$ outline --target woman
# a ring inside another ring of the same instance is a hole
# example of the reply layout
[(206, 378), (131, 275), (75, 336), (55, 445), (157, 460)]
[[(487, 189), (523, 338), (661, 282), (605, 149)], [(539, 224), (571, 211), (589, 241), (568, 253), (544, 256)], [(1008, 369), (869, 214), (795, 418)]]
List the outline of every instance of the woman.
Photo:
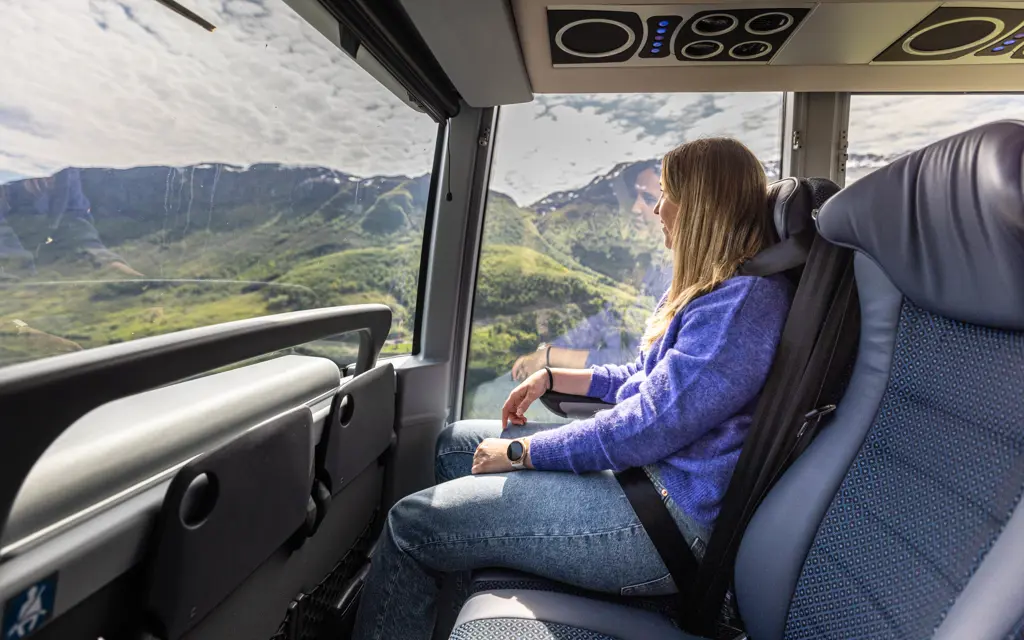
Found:
[[(672, 285), (648, 324), (638, 361), (625, 366), (596, 366), (589, 370), (540, 370), (515, 389), (504, 406), (502, 422), (462, 422), (449, 427), (438, 440), (438, 477), (448, 481), (403, 499), (391, 511), (366, 585), (355, 638), (426, 640), (431, 637), (440, 575), (489, 566), (517, 569), (589, 589), (631, 595), (664, 594), (674, 590), (672, 580), (610, 471), (642, 466), (660, 490), (679, 527), (698, 554), (712, 528), (774, 354), (790, 302), (790, 287), (783, 277), (761, 278), (735, 275), (742, 262), (759, 252), (771, 236), (763, 168), (750, 151), (736, 140), (716, 138), (682, 144), (663, 159), (661, 199), (655, 208), (674, 264)], [(550, 388), (560, 392), (589, 395), (617, 404), (592, 418), (557, 427), (525, 426), (524, 411)]]

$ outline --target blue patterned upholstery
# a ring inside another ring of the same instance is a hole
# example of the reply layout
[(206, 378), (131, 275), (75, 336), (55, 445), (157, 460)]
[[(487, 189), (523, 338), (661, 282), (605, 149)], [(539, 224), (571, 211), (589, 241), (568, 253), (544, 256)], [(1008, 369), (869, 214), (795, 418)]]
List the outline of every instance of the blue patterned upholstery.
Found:
[(982, 327), (937, 316), (905, 301), (901, 312), (888, 384), (873, 424), (818, 529), (799, 578), (786, 623), (786, 640), (813, 638), (930, 638), (1000, 533), (1020, 499), (1024, 483), (1024, 396), (1021, 389), (1021, 373), (1024, 369), (1024, 333)]
[(450, 636), (450, 640), (618, 640), (617, 638), (577, 627), (534, 620), (511, 618), (489, 619), (468, 621), (458, 626)]

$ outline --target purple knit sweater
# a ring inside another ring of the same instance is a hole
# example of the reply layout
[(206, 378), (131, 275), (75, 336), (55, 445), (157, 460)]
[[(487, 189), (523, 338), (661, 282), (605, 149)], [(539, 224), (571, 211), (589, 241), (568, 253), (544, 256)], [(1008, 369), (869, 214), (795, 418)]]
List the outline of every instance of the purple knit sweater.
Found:
[(588, 395), (617, 405), (613, 408), (553, 430), (541, 432), (531, 437), (531, 460), (536, 469), (586, 472), (656, 464), (671, 498), (698, 523), (709, 527), (714, 522), (749, 427), (754, 406), (767, 377), (790, 305), (792, 286), (781, 275), (768, 278), (737, 276), (688, 304), (672, 321), (663, 338), (631, 364), (594, 366)]

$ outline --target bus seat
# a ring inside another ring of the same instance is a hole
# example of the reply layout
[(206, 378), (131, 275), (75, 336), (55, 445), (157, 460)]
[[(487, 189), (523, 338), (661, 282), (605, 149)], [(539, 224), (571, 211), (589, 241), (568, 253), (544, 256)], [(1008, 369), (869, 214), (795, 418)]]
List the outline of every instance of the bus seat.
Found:
[[(772, 271), (780, 265), (789, 267), (783, 270), (786, 276), (798, 282), (815, 233), (814, 217), (822, 205), (840, 189), (831, 180), (820, 178), (800, 179), (791, 177), (776, 181), (769, 185), (768, 212), (773, 222), (777, 242), (747, 264), (758, 270)], [(668, 613), (676, 606), (674, 596), (651, 597), (625, 596), (601, 594), (513, 570), (493, 568), (473, 572), (466, 595), (498, 589), (525, 589), (574, 594), (594, 598), (613, 601), (631, 607)], [(578, 405), (584, 405), (588, 399), (567, 395)], [(807, 339), (812, 342), (815, 337), (808, 335)], [(767, 256), (767, 261), (758, 259)], [(452, 624), (449, 619), (444, 625)], [(782, 248), (781, 252), (774, 247)]]
[[(744, 534), (735, 570), (737, 604), (752, 640), (793, 640), (822, 637), (1003, 639), (1020, 629), (1024, 615), (1024, 434), (1024, 245), (1024, 122), (1004, 121), (979, 127), (909, 154), (842, 191), (823, 206), (816, 225), (826, 240), (855, 249), (856, 280), (862, 314), (860, 346), (851, 380), (833, 421), (772, 488)], [(525, 637), (607, 640), (690, 640), (694, 637), (669, 626), (652, 628), (649, 613), (569, 595), (506, 590), (476, 593), (463, 607), (451, 637), (460, 640), (502, 640)]]

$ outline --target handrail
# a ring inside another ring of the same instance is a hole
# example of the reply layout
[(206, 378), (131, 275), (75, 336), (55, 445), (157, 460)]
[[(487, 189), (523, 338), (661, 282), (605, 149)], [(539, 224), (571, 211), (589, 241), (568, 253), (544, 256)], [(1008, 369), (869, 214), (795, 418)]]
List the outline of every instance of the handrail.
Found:
[(165, 334), (0, 368), (0, 533), (4, 529), (18, 491), (36, 461), (64, 431), (85, 414), (106, 403), (250, 358), (341, 333), (359, 333), (360, 341), (356, 374), (372, 369), (390, 330), (392, 314), (388, 307), (374, 304), (307, 310), (254, 318)]

